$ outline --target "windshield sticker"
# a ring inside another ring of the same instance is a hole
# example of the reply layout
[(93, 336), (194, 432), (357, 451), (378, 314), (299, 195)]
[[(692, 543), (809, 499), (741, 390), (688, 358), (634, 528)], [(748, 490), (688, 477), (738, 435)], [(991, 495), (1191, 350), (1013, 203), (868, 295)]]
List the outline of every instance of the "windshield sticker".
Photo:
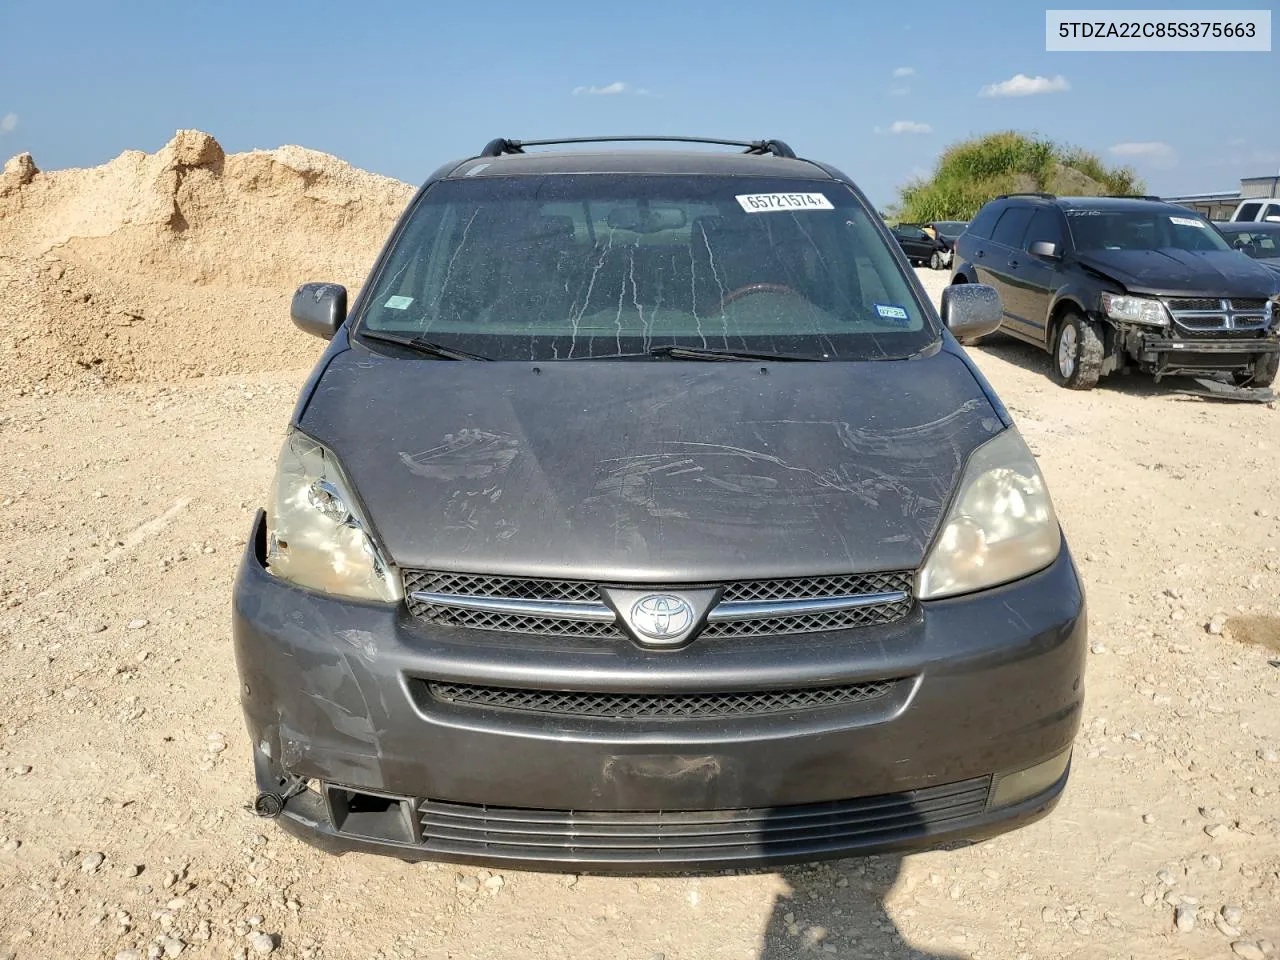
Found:
[(1204, 229), (1205, 225), (1203, 222), (1197, 219), (1175, 216), (1170, 216), (1170, 221), (1175, 225), (1192, 227), (1200, 229)]
[(906, 326), (909, 322), (909, 316), (907, 312), (902, 306), (878, 304), (873, 304), (876, 313), (883, 319), (892, 321), (897, 325)]
[(389, 298), (384, 305), (386, 308), (398, 310), (406, 310), (413, 302), (414, 298), (405, 296), (396, 295)]
[(833, 210), (834, 206), (823, 193), (766, 193), (762, 194), (736, 195), (736, 199), (745, 212), (752, 213), (804, 210)]

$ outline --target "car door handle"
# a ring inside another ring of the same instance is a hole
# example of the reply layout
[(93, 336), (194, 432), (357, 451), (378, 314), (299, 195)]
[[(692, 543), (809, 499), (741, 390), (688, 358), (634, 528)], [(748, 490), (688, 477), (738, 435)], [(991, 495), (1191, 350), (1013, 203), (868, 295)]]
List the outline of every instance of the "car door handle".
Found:
[(976, 255), (979, 259), (985, 256), (985, 251), (981, 249), (977, 251)]
[(1013, 259), (1008, 260), (1008, 266), (1011, 268), (1017, 268), (1019, 265), (1018, 261)]

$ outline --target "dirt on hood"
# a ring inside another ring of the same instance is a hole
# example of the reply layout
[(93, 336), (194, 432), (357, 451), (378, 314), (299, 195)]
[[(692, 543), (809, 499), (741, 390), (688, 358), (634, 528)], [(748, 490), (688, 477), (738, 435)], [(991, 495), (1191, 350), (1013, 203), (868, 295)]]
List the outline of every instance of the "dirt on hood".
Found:
[(10, 159), (0, 178), (0, 388), (22, 392), (135, 381), (158, 381), (310, 364), (320, 344), (295, 330), (287, 320), (288, 297), (300, 282), (329, 279), (357, 289), (414, 188), (400, 181), (359, 170), (328, 154), (292, 146), (227, 155), (212, 135), (183, 129), (156, 154), (128, 151), (100, 167), (42, 172), (28, 153)]

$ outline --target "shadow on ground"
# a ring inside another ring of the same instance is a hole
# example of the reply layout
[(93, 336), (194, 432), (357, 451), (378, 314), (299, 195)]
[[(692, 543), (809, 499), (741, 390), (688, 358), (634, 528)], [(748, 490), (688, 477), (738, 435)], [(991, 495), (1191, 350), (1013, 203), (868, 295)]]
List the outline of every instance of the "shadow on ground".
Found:
[(828, 869), (816, 864), (785, 868), (780, 873), (792, 890), (791, 896), (777, 898), (763, 936), (759, 960), (786, 960), (832, 956), (846, 958), (877, 958), (881, 960), (967, 960), (968, 954), (928, 952), (910, 945), (886, 910), (884, 900), (897, 881), (902, 866), (902, 856), (889, 855), (833, 862)]

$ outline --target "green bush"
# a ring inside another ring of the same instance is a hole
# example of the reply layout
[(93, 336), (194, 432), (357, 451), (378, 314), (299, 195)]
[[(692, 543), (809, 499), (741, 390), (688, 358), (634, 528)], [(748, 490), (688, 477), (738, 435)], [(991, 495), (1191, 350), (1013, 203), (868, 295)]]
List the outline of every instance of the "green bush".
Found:
[(1057, 192), (1068, 194), (1141, 194), (1146, 187), (1130, 167), (1107, 168), (1097, 155), (1037, 136), (1006, 131), (960, 142), (947, 148), (939, 158), (931, 178), (911, 180), (900, 188), (898, 203), (893, 206), (899, 220), (906, 222), (927, 222), (935, 220), (970, 219), (984, 203), (1001, 194), (1020, 191)]

